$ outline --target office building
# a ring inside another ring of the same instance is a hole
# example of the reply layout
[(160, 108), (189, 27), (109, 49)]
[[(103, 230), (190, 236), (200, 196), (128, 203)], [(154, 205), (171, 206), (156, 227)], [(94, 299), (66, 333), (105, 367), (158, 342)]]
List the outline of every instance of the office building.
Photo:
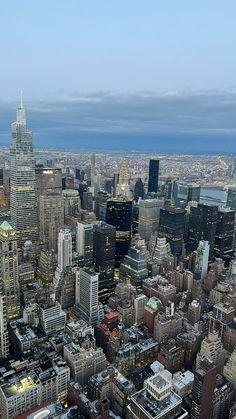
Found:
[(94, 225), (94, 262), (96, 271), (99, 272), (99, 289), (98, 287), (100, 301), (106, 302), (107, 300), (114, 291), (117, 282), (114, 278), (115, 257), (116, 243), (116, 232), (115, 227), (103, 222), (99, 222)]
[(214, 363), (209, 359), (205, 357), (201, 362), (199, 368), (196, 369), (194, 376), (194, 380), (192, 394), (192, 400), (191, 419), (204, 419), (212, 417), (213, 409), (213, 400), (214, 390), (216, 382), (216, 371)]
[(120, 266), (120, 278), (124, 280), (130, 279), (131, 284), (137, 287), (141, 287), (143, 279), (147, 278), (148, 276), (147, 262), (148, 254), (147, 247), (144, 240), (140, 238), (140, 234), (136, 234), (133, 238), (130, 248), (127, 255), (125, 256), (123, 261)]
[(40, 195), (51, 194), (51, 193), (60, 195), (62, 192), (62, 173), (61, 168), (37, 167), (35, 168), (36, 188), (36, 196), (39, 197)]
[(144, 197), (144, 185), (140, 177), (136, 182), (134, 188), (134, 199), (137, 203), (139, 199), (143, 199)]
[(122, 261), (124, 257), (128, 252), (130, 246), (131, 234), (132, 209), (132, 201), (130, 201), (126, 198), (108, 199), (107, 204), (106, 222), (111, 225), (113, 225), (116, 229), (116, 264), (118, 265)]
[(175, 256), (179, 257), (182, 253), (183, 247), (184, 234), (185, 226), (185, 210), (180, 208), (172, 207), (167, 207), (160, 210), (159, 233), (158, 232), (159, 237), (165, 237), (170, 244), (171, 249), (171, 253)]
[(2, 288), (5, 299), (7, 318), (9, 320), (16, 317), (20, 315), (20, 291), (19, 284), (18, 261), (18, 256), (16, 232), (6, 220), (0, 226), (0, 284)]
[(95, 375), (91, 376), (88, 382), (88, 395), (91, 400), (102, 400), (106, 398), (110, 400), (111, 407), (115, 414), (122, 418), (126, 416), (126, 410), (129, 398), (133, 394), (135, 390), (134, 384), (123, 375), (113, 366), (108, 366), (107, 369), (102, 371)]
[(62, 193), (64, 201), (64, 212), (65, 216), (72, 215), (76, 215), (78, 212), (81, 206), (81, 203), (79, 193), (77, 190), (71, 189), (64, 189)]
[(79, 256), (83, 258), (84, 264), (91, 264), (93, 259), (93, 223), (85, 222), (82, 221), (77, 223), (76, 236), (76, 250)]
[(6, 301), (1, 280), (0, 278), (0, 361), (2, 358), (6, 358), (9, 354), (9, 333), (7, 327), (7, 316)]
[(236, 347), (230, 356), (227, 363), (224, 367), (223, 372), (223, 374), (232, 385), (234, 390), (234, 394), (236, 398)]
[(59, 194), (55, 194), (51, 193), (46, 195), (40, 195), (39, 200), (39, 225), (40, 229), (39, 234), (40, 242), (46, 244), (48, 249), (56, 251), (57, 245), (58, 235), (60, 231), (64, 226), (64, 206), (63, 197)]
[(208, 270), (209, 251), (210, 249), (209, 242), (207, 241), (201, 240), (196, 251), (195, 267), (194, 271), (195, 273), (199, 278), (202, 281), (206, 278)]
[(60, 230), (58, 237), (58, 267), (60, 271), (63, 271), (67, 266), (71, 266), (72, 264), (72, 238), (70, 230), (66, 229), (64, 230)]
[(182, 398), (175, 393), (172, 388), (172, 374), (167, 370), (165, 369), (160, 371), (145, 381), (143, 389), (133, 394), (130, 398), (130, 403), (128, 406), (128, 410), (127, 419), (149, 419), (151, 418), (156, 419), (183, 419), (188, 417), (187, 412), (182, 407)]
[(35, 189), (35, 163), (33, 154), (32, 137), (32, 132), (27, 131), (26, 124), (25, 110), (23, 104), (22, 97), (17, 112), (16, 122), (12, 123), (11, 127), (12, 131), (10, 150), (10, 199), (11, 221), (13, 227), (15, 227), (18, 246), (22, 246), (27, 240), (31, 240), (32, 242), (36, 242), (38, 235), (36, 198)]
[(82, 319), (91, 325), (95, 326), (100, 320), (100, 313), (98, 297), (98, 282), (99, 284), (98, 276), (95, 272), (88, 268), (81, 268), (77, 279), (76, 288), (76, 301), (79, 313)]
[(119, 197), (125, 197), (129, 199), (130, 197), (129, 178), (128, 168), (126, 162), (124, 161), (121, 162), (119, 173), (119, 179), (118, 184), (116, 187), (116, 196)]
[(37, 268), (36, 272), (37, 278), (42, 286), (45, 290), (49, 290), (49, 289), (53, 283), (54, 276), (55, 270), (57, 266), (57, 256), (55, 252), (50, 250), (46, 250), (42, 249), (39, 255), (38, 265)]
[(197, 355), (196, 362), (196, 368), (199, 368), (202, 360), (206, 357), (212, 360), (216, 366), (216, 370), (218, 374), (222, 373), (224, 365), (226, 353), (223, 347), (218, 331), (214, 330), (208, 333), (208, 334), (203, 340), (201, 344), (201, 348)]
[(139, 208), (138, 231), (142, 239), (146, 241), (150, 240), (151, 235), (157, 231), (158, 229), (160, 213), (160, 210), (163, 206), (164, 201), (156, 199), (146, 199), (139, 202)]
[(74, 342), (72, 342), (64, 346), (64, 358), (67, 364), (69, 365), (71, 373), (71, 377), (76, 381), (80, 383), (81, 386), (87, 385), (89, 378), (94, 375), (105, 369), (107, 364), (106, 356), (101, 348), (91, 348), (87, 349), (83, 348), (78, 344)]
[(134, 320), (134, 324), (139, 325), (143, 324), (144, 322), (144, 310), (146, 306), (148, 301), (148, 297), (144, 294), (139, 294), (134, 300), (134, 312), (135, 316)]
[(56, 301), (54, 302), (53, 300), (49, 299), (44, 301), (43, 301), (38, 304), (38, 309), (40, 325), (41, 327), (47, 335), (53, 334), (62, 330), (64, 330), (66, 321), (66, 313), (61, 309), (61, 305)]
[(214, 253), (215, 257), (220, 257), (226, 260), (230, 261), (234, 254), (234, 234), (235, 210), (231, 210), (227, 208), (220, 208), (218, 211), (218, 216), (216, 230), (214, 248)]
[(227, 199), (227, 207), (229, 207), (234, 210), (236, 210), (236, 188), (234, 187), (230, 187), (228, 188)]
[(189, 218), (188, 236), (186, 248), (188, 252), (192, 252), (197, 249), (199, 242), (202, 240), (208, 241), (210, 246), (209, 260), (212, 260), (213, 254), (213, 250), (215, 241), (216, 231), (218, 216), (218, 207), (205, 204), (198, 204), (195, 206), (191, 206)]
[(176, 201), (178, 202), (183, 201), (184, 203), (191, 202), (189, 201), (199, 202), (200, 196), (200, 186), (196, 184), (189, 184), (185, 182), (177, 182), (177, 197)]
[[(5, 419), (13, 419), (17, 417), (29, 417), (31, 409), (36, 407), (52, 400), (58, 400), (62, 402), (66, 402), (68, 384), (70, 379), (70, 370), (62, 358), (58, 357), (53, 360), (36, 367), (30, 370), (29, 369), (21, 371), (10, 376), (4, 382), (0, 384), (0, 407), (1, 417)], [(48, 412), (45, 408), (43, 412), (45, 415), (45, 410)], [(38, 417), (42, 417), (42, 413)], [(35, 415), (31, 417), (35, 418)]]
[(157, 193), (158, 189), (159, 168), (159, 160), (157, 160), (151, 159), (149, 163), (149, 169), (148, 188), (148, 192), (152, 192)]
[(76, 275), (72, 268), (70, 267), (66, 267), (61, 273), (58, 280), (55, 292), (55, 297), (57, 302), (58, 301), (61, 305), (62, 309), (67, 309), (71, 307), (75, 304), (75, 285)]

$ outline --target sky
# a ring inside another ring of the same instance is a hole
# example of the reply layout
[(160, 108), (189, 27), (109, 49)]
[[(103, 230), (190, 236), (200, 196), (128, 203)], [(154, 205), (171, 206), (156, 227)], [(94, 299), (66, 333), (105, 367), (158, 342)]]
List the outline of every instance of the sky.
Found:
[(236, 38), (235, 20), (236, 12), (236, 0), (146, 0), (49, 0), (34, 1), (30, 0), (0, 0), (0, 143), (4, 143), (9, 135), (9, 125), (15, 117), (15, 110), (20, 90), (23, 90), (28, 114), (28, 123), (35, 133), (37, 145), (51, 145), (64, 139), (75, 148), (86, 145), (91, 141), (91, 147), (101, 144), (102, 136), (109, 145), (109, 136), (114, 147), (123, 147), (129, 137), (139, 138), (134, 145), (139, 146), (146, 136), (155, 149), (163, 138), (175, 138), (174, 144), (179, 143), (180, 136), (195, 138), (226, 138), (230, 141), (229, 150), (234, 146), (233, 138), (236, 132), (236, 56), (235, 52)]

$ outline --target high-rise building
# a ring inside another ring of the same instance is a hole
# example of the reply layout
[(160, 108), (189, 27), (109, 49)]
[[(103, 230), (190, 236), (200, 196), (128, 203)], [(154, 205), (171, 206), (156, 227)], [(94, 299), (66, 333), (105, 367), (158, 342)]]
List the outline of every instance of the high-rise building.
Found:
[(7, 318), (6, 301), (5, 296), (3, 291), (3, 287), (0, 278), (0, 359), (5, 358), (9, 355), (9, 333), (7, 327)]
[(158, 372), (146, 380), (143, 389), (130, 396), (130, 403), (128, 406), (128, 410), (127, 419), (136, 419), (138, 418), (147, 419), (153, 418), (154, 419), (180, 419), (187, 418), (188, 414), (182, 407), (182, 398), (175, 393), (172, 388), (172, 374), (161, 365)]
[(218, 211), (218, 216), (216, 230), (214, 249), (214, 253), (216, 257), (220, 257), (224, 259), (229, 261), (232, 257), (234, 253), (234, 230), (235, 210), (231, 210), (227, 208), (220, 208)]
[(216, 369), (214, 363), (209, 359), (205, 357), (201, 362), (199, 368), (195, 370), (194, 379), (192, 394), (192, 400), (191, 419), (204, 419), (212, 417), (213, 409), (213, 399), (214, 391), (216, 380)]
[(197, 249), (200, 240), (205, 240), (209, 242), (210, 246), (209, 260), (212, 260), (213, 254), (213, 247), (214, 247), (216, 231), (218, 215), (218, 207), (205, 204), (197, 204), (197, 206), (191, 206), (189, 218), (188, 236), (187, 243), (186, 247), (188, 252), (192, 252)]
[(132, 202), (125, 198), (120, 197), (116, 199), (110, 199), (107, 201), (107, 205), (106, 222), (111, 225), (113, 225), (116, 229), (116, 263), (118, 264), (122, 261), (123, 257), (127, 254), (130, 246), (131, 234), (132, 209)]
[(83, 268), (79, 270), (79, 275), (77, 279), (76, 288), (76, 301), (81, 318), (89, 324), (94, 326), (99, 322), (100, 318), (100, 314), (98, 298), (98, 276), (95, 272), (88, 268)]
[(130, 196), (129, 182), (128, 181), (129, 176), (128, 169), (127, 165), (125, 161), (122, 161), (120, 168), (119, 175), (119, 182), (116, 189), (116, 196), (121, 196), (129, 198)]
[(146, 240), (147, 242), (150, 238), (152, 233), (156, 232), (158, 229), (160, 213), (160, 209), (162, 208), (164, 203), (162, 200), (154, 199), (146, 199), (139, 202), (139, 214), (138, 231), (142, 239)]
[(159, 168), (159, 160), (155, 159), (151, 159), (149, 163), (149, 171), (148, 188), (148, 192), (152, 192), (157, 193), (158, 189)]
[(60, 271), (63, 271), (67, 266), (71, 266), (72, 262), (72, 238), (70, 230), (66, 229), (64, 230), (60, 230), (58, 237), (58, 267)]
[(220, 338), (219, 337), (218, 331), (214, 330), (213, 331), (208, 333), (208, 337), (207, 335), (203, 340), (201, 344), (201, 350), (198, 352), (196, 360), (196, 368), (200, 368), (201, 361), (205, 357), (206, 357), (212, 360), (215, 364), (217, 373), (222, 373), (224, 365), (225, 360), (225, 356), (226, 354), (222, 343)]
[(73, 189), (64, 189), (62, 195), (63, 195), (64, 203), (64, 212), (65, 216), (70, 215), (77, 215), (75, 214), (79, 211), (81, 204), (80, 196), (78, 191)]
[(40, 195), (55, 193), (60, 194), (62, 193), (62, 172), (61, 168), (37, 167), (35, 168), (36, 188), (36, 195), (38, 199)]
[(182, 201), (186, 202), (186, 203), (190, 201), (199, 202), (200, 196), (200, 186), (196, 184), (189, 184), (185, 182), (177, 182), (177, 201)]
[(142, 280), (148, 277), (147, 261), (148, 255), (147, 247), (144, 240), (137, 234), (133, 239), (133, 243), (132, 243), (127, 255), (125, 256), (123, 261), (120, 266), (120, 277), (124, 280), (129, 279), (134, 286), (141, 287), (142, 285)]
[(134, 188), (134, 199), (136, 202), (140, 199), (139, 198), (143, 199), (144, 197), (144, 185), (141, 178), (139, 178), (136, 182)]
[(185, 224), (185, 210), (175, 207), (167, 207), (160, 210), (159, 233), (159, 237), (166, 237), (167, 241), (170, 243), (171, 251), (174, 256), (179, 256), (182, 254), (184, 234)]
[(64, 226), (64, 204), (62, 195), (50, 193), (48, 194), (40, 195), (39, 200), (39, 218), (40, 232), (39, 236), (42, 243), (46, 244), (49, 250), (57, 250), (57, 245), (58, 235), (60, 231)]
[(115, 256), (116, 242), (116, 231), (114, 226), (108, 224), (103, 222), (100, 222), (94, 225), (94, 258), (95, 268), (99, 273), (99, 301), (106, 301), (114, 290), (116, 285), (116, 281), (114, 278)]
[(91, 175), (91, 186), (94, 187), (95, 187), (95, 157), (96, 159), (94, 152), (91, 157), (91, 173), (90, 171)]
[(236, 347), (228, 360), (227, 364), (224, 367), (223, 374), (233, 386), (235, 397), (236, 395)]
[(227, 207), (229, 207), (234, 210), (236, 210), (236, 188), (234, 187), (230, 187), (228, 188), (227, 201)]
[(8, 320), (13, 318), (19, 316), (20, 312), (20, 292), (19, 285), (18, 262), (18, 252), (17, 247), (16, 232), (6, 220), (0, 226), (0, 284), (2, 284), (3, 293), (5, 298), (7, 318)]
[(10, 149), (10, 198), (11, 222), (16, 231), (16, 235), (19, 247), (23, 245), (25, 241), (30, 240), (34, 243), (37, 239), (38, 234), (37, 221), (36, 194), (35, 193), (35, 163), (33, 154), (32, 137), (32, 132), (28, 131), (26, 127), (26, 122), (25, 111), (21, 97), (20, 105), (17, 110), (17, 115), (16, 122), (11, 124), (12, 133)]
[(196, 251), (195, 270), (194, 268), (195, 274), (199, 275), (199, 279), (204, 280), (206, 276), (208, 271), (208, 267), (209, 253), (210, 247), (208, 241), (201, 240)]
[(85, 222), (82, 221), (77, 223), (76, 238), (76, 250), (79, 256), (83, 258), (85, 266), (87, 264), (91, 264), (93, 259), (93, 223)]

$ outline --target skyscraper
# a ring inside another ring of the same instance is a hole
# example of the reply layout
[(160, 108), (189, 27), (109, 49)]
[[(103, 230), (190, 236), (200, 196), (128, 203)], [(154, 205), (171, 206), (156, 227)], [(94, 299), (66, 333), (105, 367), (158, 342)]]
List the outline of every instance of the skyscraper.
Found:
[(159, 168), (159, 160), (155, 159), (151, 159), (149, 163), (149, 171), (148, 188), (148, 192), (153, 192), (157, 193), (158, 189)]
[(64, 230), (60, 230), (58, 237), (58, 267), (60, 271), (63, 271), (67, 266), (71, 266), (72, 262), (72, 238), (70, 230), (66, 229)]
[(124, 160), (121, 164), (119, 174), (119, 182), (117, 186), (116, 195), (117, 196), (123, 196), (129, 198), (130, 196), (129, 181), (128, 183), (129, 174), (127, 165), (125, 161)]
[(99, 300), (105, 302), (114, 290), (117, 282), (114, 279), (115, 256), (116, 242), (116, 231), (114, 226), (108, 224), (103, 222), (100, 222), (94, 225), (94, 258), (95, 268), (99, 273)]
[(143, 239), (147, 241), (149, 240), (152, 234), (158, 230), (159, 219), (160, 213), (160, 209), (163, 205), (163, 201), (158, 199), (147, 199), (140, 201), (139, 206), (139, 208), (138, 231), (142, 239)]
[(116, 263), (119, 264), (123, 258), (128, 252), (130, 246), (131, 234), (132, 208), (132, 202), (125, 198), (120, 197), (116, 199), (109, 199), (107, 202), (106, 223), (113, 225), (116, 229)]
[(208, 241), (206, 241), (202, 240), (201, 242), (200, 240), (196, 253), (195, 272), (198, 275), (201, 280), (204, 280), (207, 274), (208, 270), (209, 249), (209, 245)]
[(144, 197), (144, 185), (141, 178), (139, 178), (136, 182), (134, 188), (134, 200), (137, 202), (139, 198), (143, 199)]
[(39, 196), (39, 209), (40, 237), (40, 241), (47, 245), (49, 250), (57, 250), (57, 241), (59, 232), (64, 226), (64, 203), (62, 195), (55, 193), (55, 194), (52, 193)]
[(16, 232), (6, 220), (0, 226), (0, 285), (2, 285), (3, 293), (5, 297), (6, 307), (6, 311), (8, 320), (13, 318), (19, 316), (20, 312), (20, 294), (18, 272), (18, 256), (16, 236)]
[(167, 207), (160, 210), (159, 234), (160, 237), (166, 237), (167, 241), (170, 243), (171, 251), (174, 256), (180, 256), (182, 253), (184, 233), (185, 223), (185, 210), (180, 208), (172, 207)]
[(213, 398), (214, 390), (216, 379), (216, 369), (214, 364), (211, 360), (207, 358), (203, 358), (200, 364), (200, 366), (195, 372), (194, 376), (194, 380), (192, 394), (192, 402), (191, 419), (204, 419), (212, 417), (213, 407)]
[(7, 319), (6, 304), (6, 300), (4, 295), (2, 283), (0, 281), (0, 361), (2, 357), (3, 358), (6, 358), (9, 354), (9, 336), (7, 326)]
[(80, 257), (83, 257), (84, 263), (85, 265), (90, 264), (92, 263), (93, 257), (93, 223), (83, 222), (83, 221), (77, 223), (76, 237), (76, 250)]
[(16, 122), (11, 124), (12, 133), (10, 149), (10, 198), (11, 222), (16, 231), (18, 246), (22, 246), (26, 240), (36, 241), (38, 232), (37, 225), (37, 214), (35, 190), (35, 166), (32, 143), (32, 132), (28, 131), (26, 127), (26, 120), (22, 97), (17, 112)]
[(218, 216), (216, 230), (214, 249), (214, 254), (216, 257), (220, 257), (224, 259), (229, 261), (232, 257), (234, 253), (234, 230), (235, 210), (231, 210), (228, 208), (223, 208), (223, 207), (218, 210)]
[(79, 276), (78, 281), (76, 285), (76, 298), (79, 312), (81, 317), (89, 324), (95, 326), (99, 322), (100, 318), (99, 313), (98, 290), (98, 276), (95, 272), (88, 268), (82, 268), (79, 272)]
[(209, 260), (212, 260), (213, 254), (213, 247), (214, 247), (216, 231), (218, 215), (218, 207), (205, 204), (199, 204), (196, 206), (192, 206), (190, 212), (189, 220), (188, 237), (186, 249), (190, 252), (196, 250), (200, 240), (207, 240), (210, 245), (210, 249)]

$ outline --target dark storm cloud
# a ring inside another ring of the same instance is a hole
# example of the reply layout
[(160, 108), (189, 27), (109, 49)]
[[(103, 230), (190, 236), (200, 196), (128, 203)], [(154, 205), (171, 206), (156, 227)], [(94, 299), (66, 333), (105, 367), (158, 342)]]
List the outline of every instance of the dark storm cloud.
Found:
[[(236, 134), (236, 90), (232, 89), (228, 91), (209, 91), (180, 93), (172, 92), (156, 94), (148, 92), (142, 92), (126, 95), (120, 95), (109, 92), (101, 92), (86, 94), (75, 92), (68, 94), (62, 91), (58, 92), (53, 97), (40, 101), (27, 101), (26, 105), (29, 128), (39, 135), (51, 135), (61, 132), (74, 134), (83, 132), (100, 133), (145, 133), (156, 134), (161, 133), (166, 134), (170, 133), (179, 134), (183, 133), (202, 134)], [(9, 135), (9, 125), (15, 118), (16, 103), (0, 103), (0, 131), (2, 136)]]

